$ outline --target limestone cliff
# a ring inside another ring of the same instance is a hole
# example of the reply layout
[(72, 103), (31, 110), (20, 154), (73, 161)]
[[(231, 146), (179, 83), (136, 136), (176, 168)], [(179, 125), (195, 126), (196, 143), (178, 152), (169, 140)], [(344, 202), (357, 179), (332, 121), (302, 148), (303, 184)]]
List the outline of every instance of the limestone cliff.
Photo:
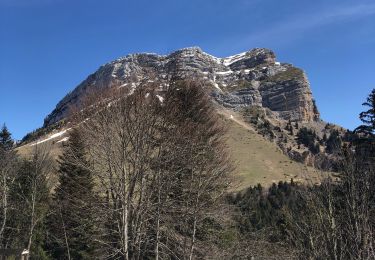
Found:
[(236, 110), (251, 106), (260, 106), (269, 109), (274, 117), (287, 120), (306, 122), (314, 121), (319, 119), (319, 113), (314, 104), (309, 82), (304, 72), (290, 64), (278, 62), (275, 55), (270, 49), (256, 48), (246, 52), (224, 58), (218, 58), (204, 52), (197, 46), (176, 51), (168, 55), (161, 55), (144, 53), (138, 54), (132, 54), (103, 65), (60, 101), (52, 112), (45, 120), (44, 127), (57, 122), (67, 116), (69, 106), (78, 106), (85, 93), (89, 91), (102, 88), (117, 87), (136, 88), (142, 80), (149, 78), (151, 74), (160, 84), (160, 88), (166, 87), (170, 78), (191, 78), (203, 80), (212, 85), (212, 97), (222, 106)]

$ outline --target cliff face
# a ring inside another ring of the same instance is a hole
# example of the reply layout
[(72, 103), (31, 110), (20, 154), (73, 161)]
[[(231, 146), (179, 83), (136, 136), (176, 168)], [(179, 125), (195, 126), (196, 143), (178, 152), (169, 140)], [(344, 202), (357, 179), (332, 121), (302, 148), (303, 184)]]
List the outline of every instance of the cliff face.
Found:
[(275, 117), (287, 120), (309, 122), (319, 119), (319, 114), (314, 104), (308, 80), (304, 72), (290, 64), (277, 62), (275, 55), (271, 50), (259, 48), (254, 49), (247, 52), (224, 58), (218, 58), (203, 52), (200, 48), (195, 47), (179, 50), (168, 55), (146, 54), (132, 54), (109, 63), (102, 66), (60, 101), (52, 112), (45, 120), (44, 126), (48, 126), (66, 117), (70, 106), (79, 106), (80, 102), (86, 92), (102, 88), (117, 87), (136, 88), (141, 81), (151, 77), (160, 83), (160, 88), (166, 87), (170, 78), (193, 78), (203, 80), (212, 85), (212, 97), (221, 105), (235, 110), (239, 110), (244, 107), (255, 105), (270, 109)]

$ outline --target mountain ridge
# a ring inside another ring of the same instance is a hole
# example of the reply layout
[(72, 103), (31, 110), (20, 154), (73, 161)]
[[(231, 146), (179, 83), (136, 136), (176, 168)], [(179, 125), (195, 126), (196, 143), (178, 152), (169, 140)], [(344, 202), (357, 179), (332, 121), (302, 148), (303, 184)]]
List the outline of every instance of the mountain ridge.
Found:
[(65, 118), (68, 114), (70, 106), (79, 106), (85, 94), (92, 90), (111, 87), (126, 87), (130, 90), (138, 86), (142, 80), (159, 81), (161, 90), (166, 87), (171, 79), (182, 79), (191, 78), (205, 81), (213, 86), (212, 95), (216, 102), (227, 108), (235, 110), (250, 106), (259, 106), (268, 109), (272, 116), (287, 120), (309, 122), (319, 120), (319, 113), (314, 103), (309, 82), (304, 71), (290, 64), (277, 61), (275, 53), (271, 50), (263, 48), (255, 48), (245, 52), (222, 58), (216, 57), (205, 52), (200, 47), (188, 47), (173, 52), (167, 55), (159, 55), (155, 53), (142, 53), (130, 54), (100, 66), (98, 70), (89, 76), (57, 104), (55, 109), (47, 116), (44, 122), (44, 127), (49, 126)]

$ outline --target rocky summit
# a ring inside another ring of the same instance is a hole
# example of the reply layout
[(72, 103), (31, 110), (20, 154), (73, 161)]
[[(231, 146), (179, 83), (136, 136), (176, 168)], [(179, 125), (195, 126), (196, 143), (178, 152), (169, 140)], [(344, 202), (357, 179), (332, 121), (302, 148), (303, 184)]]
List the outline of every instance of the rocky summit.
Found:
[(290, 64), (277, 61), (274, 52), (268, 49), (256, 48), (246, 52), (223, 58), (218, 58), (204, 52), (198, 47), (180, 49), (168, 55), (160, 55), (147, 53), (131, 54), (101, 66), (96, 72), (92, 74), (59, 102), (54, 110), (46, 118), (44, 123), (45, 127), (53, 124), (66, 117), (70, 106), (78, 105), (85, 94), (96, 89), (115, 87), (126, 87), (130, 90), (136, 88), (144, 79), (160, 82), (160, 89), (167, 87), (171, 78), (184, 79), (191, 78), (205, 81), (212, 86), (212, 96), (216, 102), (225, 107), (236, 110), (251, 106), (257, 106), (265, 108), (273, 117), (286, 120), (305, 122), (315, 121), (319, 119), (319, 113), (315, 105), (309, 83), (304, 72)]

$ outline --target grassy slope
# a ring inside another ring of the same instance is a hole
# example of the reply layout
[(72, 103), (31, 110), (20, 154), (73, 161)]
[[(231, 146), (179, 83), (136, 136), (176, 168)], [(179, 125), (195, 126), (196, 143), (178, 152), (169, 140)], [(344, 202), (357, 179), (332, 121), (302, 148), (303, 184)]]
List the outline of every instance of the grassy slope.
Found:
[(291, 160), (280, 150), (276, 144), (265, 139), (249, 127), (240, 121), (239, 117), (235, 115), (231, 112), (234, 117), (224, 115), (227, 123), (229, 127), (227, 140), (231, 155), (235, 162), (236, 168), (235, 175), (239, 177), (239, 182), (237, 189), (242, 189), (259, 183), (263, 185), (268, 186), (274, 182), (283, 181), (288, 181), (292, 178), (297, 181), (317, 181), (318, 171), (312, 168)]
[[(254, 131), (251, 126), (242, 121), (241, 116), (232, 111), (224, 110), (220, 109), (219, 112), (223, 117), (228, 126), (227, 142), (230, 150), (230, 154), (235, 163), (235, 175), (236, 179), (235, 190), (239, 190), (259, 183), (265, 186), (268, 186), (275, 182), (282, 180), (288, 181), (292, 178), (297, 181), (306, 181), (307, 177), (312, 178), (315, 182), (317, 174), (317, 170), (291, 160), (285, 155), (281, 151), (276, 144), (265, 139)], [(43, 145), (51, 145), (52, 150), (52, 154), (55, 158), (61, 153), (62, 143), (56, 143), (64, 137), (62, 136), (43, 143)], [(34, 147), (27, 144), (18, 148), (19, 154), (23, 156), (29, 155)]]

